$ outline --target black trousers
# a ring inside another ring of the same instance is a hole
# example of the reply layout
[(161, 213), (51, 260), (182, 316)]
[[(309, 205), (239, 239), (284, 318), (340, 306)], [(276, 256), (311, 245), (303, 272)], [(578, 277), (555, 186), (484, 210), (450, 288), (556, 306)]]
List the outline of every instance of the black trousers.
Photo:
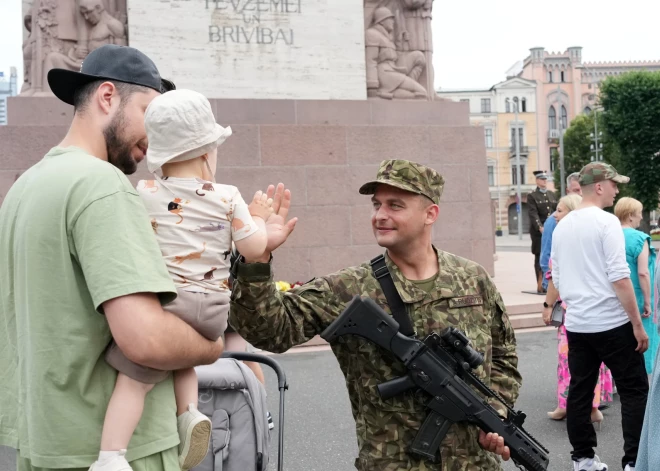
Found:
[(622, 427), (624, 442), (624, 454), (621, 467), (636, 461), (639, 443), (644, 417), (649, 387), (643, 354), (635, 351), (637, 345), (631, 322), (621, 326), (607, 331), (595, 333), (578, 333), (567, 331), (569, 368), (571, 376), (567, 401), (567, 427), (569, 439), (573, 448), (572, 457), (576, 461), (580, 458), (592, 458), (597, 444), (596, 433), (590, 421), (590, 414), (601, 361), (610, 369), (621, 400)]

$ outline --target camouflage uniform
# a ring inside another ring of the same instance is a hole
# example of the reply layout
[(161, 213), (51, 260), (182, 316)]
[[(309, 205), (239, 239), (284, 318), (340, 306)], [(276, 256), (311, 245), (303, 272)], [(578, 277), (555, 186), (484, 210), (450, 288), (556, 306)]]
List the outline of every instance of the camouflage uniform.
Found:
[[(407, 450), (427, 413), (418, 396), (410, 392), (389, 400), (381, 399), (376, 388), (378, 384), (406, 373), (404, 365), (361, 337), (348, 336), (337, 339), (331, 346), (345, 377), (357, 432), (359, 456), (354, 464), (358, 470), (468, 471), (501, 470), (499, 457), (482, 449), (478, 442), (479, 428), (459, 423), (451, 427), (441, 446), (442, 465), (434, 464), (409, 454)], [(433, 289), (428, 293), (406, 279), (387, 255), (386, 260), (397, 290), (405, 304), (419, 338), (450, 325), (465, 332), (477, 350), (485, 353), (485, 361), (474, 373), (510, 403), (515, 402), (522, 381), (517, 368), (516, 341), (502, 299), (487, 272), (476, 263), (434, 248), (438, 257), (439, 272)], [(273, 352), (283, 352), (318, 335), (339, 316), (355, 295), (368, 296), (391, 314), (383, 292), (368, 263), (314, 279), (304, 285), (286, 292), (277, 291), (269, 263), (246, 264), (239, 261), (232, 294), (230, 321), (235, 330), (255, 346)], [(409, 161), (383, 161), (377, 181), (425, 195), (435, 202), (439, 202), (443, 180), (435, 171)], [(372, 193), (377, 182), (370, 182), (360, 189), (360, 193)], [(505, 411), (498, 402), (493, 404), (503, 416)]]

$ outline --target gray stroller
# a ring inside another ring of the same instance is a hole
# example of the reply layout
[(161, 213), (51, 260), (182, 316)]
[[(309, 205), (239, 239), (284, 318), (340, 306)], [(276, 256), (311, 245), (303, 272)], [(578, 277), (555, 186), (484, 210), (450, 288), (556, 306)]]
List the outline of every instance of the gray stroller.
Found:
[(288, 387), (285, 374), (278, 362), (268, 356), (250, 353), (225, 352), (220, 359), (211, 365), (196, 367), (199, 386), (199, 410), (212, 420), (212, 434), (209, 450), (203, 462), (191, 471), (266, 471), (269, 463), (270, 432), (268, 428), (266, 397), (266, 390), (248, 367), (240, 361), (252, 361), (268, 365), (276, 372), (280, 394), (278, 432), (278, 471), (282, 471), (283, 461), (284, 396)]

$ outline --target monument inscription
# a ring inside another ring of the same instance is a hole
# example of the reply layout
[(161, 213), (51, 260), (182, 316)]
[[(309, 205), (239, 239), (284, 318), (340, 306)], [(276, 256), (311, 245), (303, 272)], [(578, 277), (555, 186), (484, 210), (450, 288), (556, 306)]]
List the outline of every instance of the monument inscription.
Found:
[(274, 30), (266, 26), (261, 26), (261, 13), (272, 13), (301, 14), (301, 0), (206, 0), (206, 9), (209, 5), (216, 10), (233, 10), (233, 13), (242, 15), (245, 26), (227, 26), (209, 25), (209, 42), (225, 42), (230, 41), (235, 43), (256, 44), (276, 44), (281, 41), (288, 45), (293, 45), (294, 33), (292, 29), (278, 28)]
[(192, 88), (212, 98), (327, 99), (366, 99), (363, 12), (363, 5), (353, 0), (334, 0), (330, 2), (309, 0), (128, 0), (130, 45), (141, 50), (154, 59), (163, 76), (170, 78), (181, 88)]

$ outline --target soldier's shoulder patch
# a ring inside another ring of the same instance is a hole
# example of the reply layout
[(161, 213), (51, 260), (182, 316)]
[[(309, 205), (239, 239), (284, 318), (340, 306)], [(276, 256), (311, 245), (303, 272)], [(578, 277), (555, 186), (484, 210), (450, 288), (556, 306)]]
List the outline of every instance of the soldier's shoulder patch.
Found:
[(478, 305), (483, 305), (483, 297), (480, 295), (468, 295), (466, 296), (462, 296), (451, 298), (449, 300), (449, 308), (459, 308)]

